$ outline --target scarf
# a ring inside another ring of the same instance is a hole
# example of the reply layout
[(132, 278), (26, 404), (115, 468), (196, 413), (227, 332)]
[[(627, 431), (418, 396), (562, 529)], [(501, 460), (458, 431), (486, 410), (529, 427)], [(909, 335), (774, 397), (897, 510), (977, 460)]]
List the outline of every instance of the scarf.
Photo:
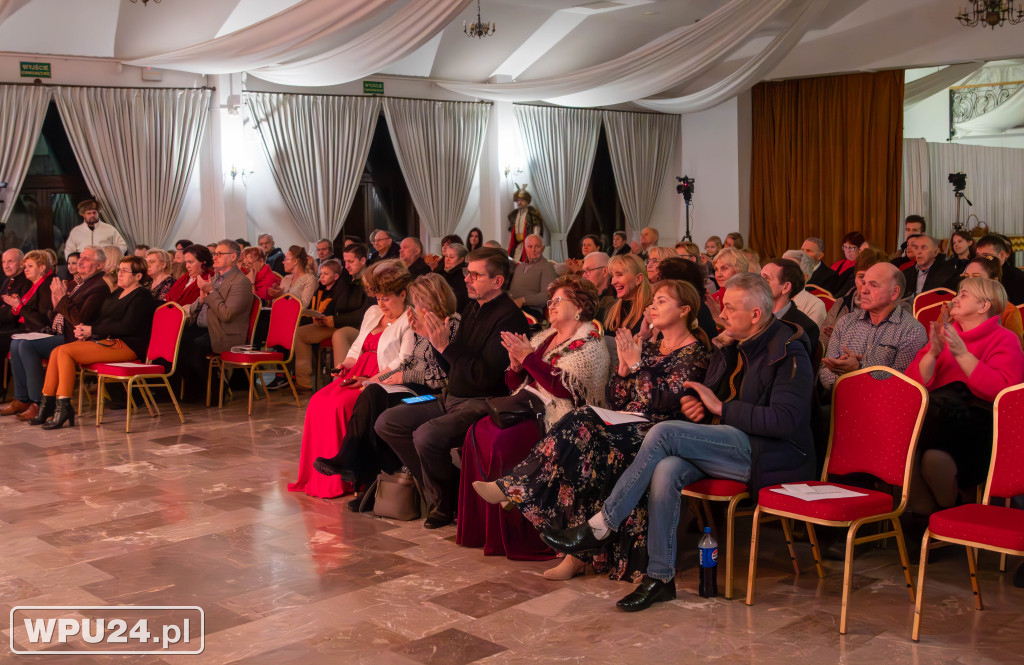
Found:
[[(19, 303), (12, 308), (12, 313), (17, 316), (23, 308), (33, 296), (45, 280), (52, 274), (52, 270), (46, 273), (41, 279), (36, 281), (25, 295), (20, 299)], [(21, 324), (25, 322), (24, 317), (20, 316), (18, 320)]]

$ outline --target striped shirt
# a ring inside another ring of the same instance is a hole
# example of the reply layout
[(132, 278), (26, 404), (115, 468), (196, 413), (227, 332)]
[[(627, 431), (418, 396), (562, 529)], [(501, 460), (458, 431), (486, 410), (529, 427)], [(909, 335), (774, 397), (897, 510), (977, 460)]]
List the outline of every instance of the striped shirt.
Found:
[[(842, 356), (844, 346), (852, 352), (864, 356), (859, 367), (883, 366), (904, 372), (929, 339), (926, 330), (907, 309), (897, 306), (886, 319), (877, 325), (872, 322), (867, 311), (861, 310), (843, 317), (836, 323), (825, 357), (834, 359)], [(819, 371), (819, 381), (823, 387), (830, 390), (839, 376), (823, 363)]]

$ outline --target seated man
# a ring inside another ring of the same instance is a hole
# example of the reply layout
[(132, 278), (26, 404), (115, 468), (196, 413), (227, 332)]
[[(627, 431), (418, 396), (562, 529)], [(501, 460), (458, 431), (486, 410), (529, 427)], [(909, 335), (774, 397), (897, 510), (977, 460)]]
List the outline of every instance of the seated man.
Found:
[(364, 291), (363, 276), (368, 264), (369, 249), (358, 242), (346, 246), (343, 252), (344, 266), (346, 274), (344, 278), (345, 289), (336, 302), (332, 316), (332, 341), (333, 357), (336, 363), (341, 363), (347, 354), (358, 335), (365, 313), (376, 301)]
[(448, 525), (453, 521), (458, 494), (459, 471), (452, 463), (451, 450), (462, 445), (469, 427), (489, 412), (485, 397), (509, 394), (504, 377), (509, 364), (509, 355), (502, 343), (501, 332), (509, 332), (522, 335), (528, 330), (526, 319), (504, 291), (504, 285), (509, 273), (509, 261), (504, 249), (481, 248), (468, 254), (466, 282), (471, 302), (462, 314), (462, 322), (454, 339), (450, 343), (447, 324), (431, 312), (417, 312), (430, 332), (429, 338), (440, 363), (448, 372), (447, 390), (440, 400), (397, 406), (387, 410), (376, 421), (375, 430), (421, 482), (432, 508), (424, 524), (425, 528), (434, 529)]
[[(823, 260), (825, 255), (824, 248), (824, 241), (817, 237), (808, 237), (802, 244), (800, 249), (808, 258), (812, 264), (810, 273), (806, 280), (808, 288), (813, 285), (825, 290), (831, 292), (837, 278), (836, 274)], [(832, 294), (837, 296), (840, 294)]]
[(1024, 272), (1017, 268), (1010, 259), (1011, 255), (1011, 247), (1005, 238), (998, 235), (991, 234), (982, 237), (976, 243), (978, 255), (998, 258), (1002, 266), (1002, 274), (1001, 281), (1007, 293), (1008, 299), (1013, 305), (1018, 306), (1024, 304)]
[(675, 599), (676, 528), (679, 514), (682, 488), (706, 476), (748, 482), (753, 497), (762, 486), (812, 478), (815, 466), (809, 406), (814, 380), (810, 359), (803, 344), (788, 343), (803, 333), (795, 326), (772, 316), (773, 295), (767, 283), (756, 274), (745, 273), (729, 278), (721, 315), (728, 336), (733, 340), (712, 357), (704, 383), (684, 382), (695, 393), (681, 398), (681, 410), (689, 421), (664, 421), (651, 428), (631, 466), (621, 476), (599, 513), (583, 524), (563, 532), (542, 534), (542, 539), (555, 550), (571, 554), (600, 549), (604, 540), (624, 523), (649, 489), (648, 567), (639, 587), (616, 604), (625, 611), (640, 611), (657, 602)]
[(609, 257), (605, 252), (595, 251), (588, 254), (583, 260), (581, 275), (584, 279), (592, 283), (598, 289), (598, 304), (594, 317), (597, 321), (603, 321), (606, 310), (616, 299), (616, 292), (610, 281), (610, 276), (607, 269)]
[(765, 264), (761, 271), (761, 275), (768, 283), (773, 293), (773, 314), (780, 319), (800, 326), (808, 336), (807, 349), (809, 355), (813, 358), (817, 347), (820, 333), (816, 323), (798, 309), (792, 297), (797, 293), (805, 293), (804, 288), (803, 272), (795, 262), (789, 259), (774, 259)]
[(905, 287), (904, 273), (890, 263), (879, 263), (868, 268), (864, 275), (864, 284), (859, 290), (861, 311), (844, 317), (836, 323), (819, 371), (819, 383), (828, 392), (840, 375), (863, 367), (881, 365), (903, 372), (927, 341), (927, 334), (924, 328), (907, 309), (897, 304)]
[(546, 305), (548, 285), (558, 277), (552, 263), (543, 257), (544, 241), (539, 235), (531, 234), (524, 241), (523, 261), (514, 269), (508, 293), (518, 307), (539, 319)]
[(934, 238), (927, 235), (919, 235), (910, 240), (908, 246), (915, 256), (916, 265), (906, 271), (907, 287), (905, 294), (910, 299), (917, 295), (936, 288), (945, 288), (957, 292), (960, 276), (952, 261), (947, 261), (945, 256), (940, 255), (939, 248)]
[(412, 237), (407, 237), (401, 241), (399, 249), (399, 258), (404, 261), (409, 272), (414, 278), (432, 271), (425, 261), (423, 257), (423, 246), (419, 239)]
[[(791, 296), (795, 306), (812, 320), (819, 329), (827, 316), (828, 310), (820, 299), (805, 289)], [(813, 272), (813, 263), (806, 253), (798, 250), (786, 250), (781, 258), (792, 260), (798, 264), (804, 277), (805, 287)]]
[(393, 242), (390, 232), (385, 230), (376, 230), (370, 234), (370, 241), (373, 248), (369, 253), (367, 264), (371, 265), (379, 260), (395, 259), (399, 258), (399, 246)]

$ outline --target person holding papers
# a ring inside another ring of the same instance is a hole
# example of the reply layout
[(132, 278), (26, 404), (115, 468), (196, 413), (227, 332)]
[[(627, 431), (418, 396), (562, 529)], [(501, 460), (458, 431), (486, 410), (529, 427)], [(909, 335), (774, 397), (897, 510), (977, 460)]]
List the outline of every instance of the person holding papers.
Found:
[[(641, 415), (644, 419), (614, 417), (620, 414), (601, 415), (591, 407), (576, 408), (560, 420), (517, 467), (494, 483), (478, 483), (473, 488), (491, 503), (511, 501), (538, 530), (558, 530), (583, 524), (598, 509), (612, 486), (634, 458), (646, 433), (654, 423), (681, 417), (680, 402), (686, 382), (703, 380), (709, 362), (710, 344), (696, 322), (701, 300), (692, 285), (678, 280), (662, 280), (654, 289), (650, 319), (662, 338), (644, 342), (624, 328), (615, 332), (619, 363), (606, 388), (607, 408)], [(646, 570), (646, 555), (643, 537), (646, 531), (646, 507), (641, 506), (631, 515), (622, 537), (608, 551), (579, 558), (569, 557), (544, 575), (550, 579), (568, 579), (582, 572), (585, 561), (616, 579), (634, 579)]]
[[(800, 327), (773, 317), (773, 298), (770, 286), (759, 274), (743, 273), (728, 279), (721, 315), (730, 342), (714, 354), (705, 379), (689, 380), (684, 384), (689, 390), (679, 403), (688, 421), (661, 422), (650, 429), (633, 461), (589, 520), (567, 530), (542, 533), (542, 540), (557, 551), (578, 556), (603, 551), (630, 532), (650, 557), (639, 587), (616, 604), (625, 611), (639, 611), (657, 602), (675, 599), (676, 526), (680, 515), (681, 489), (707, 476), (746, 482), (755, 498), (761, 486), (811, 479), (816, 472), (809, 406), (815, 377)], [(636, 534), (635, 511), (647, 495), (650, 528)]]
[(351, 487), (340, 480), (314, 473), (313, 463), (317, 456), (334, 456), (340, 450), (348, 423), (365, 381), (379, 382), (388, 378), (412, 352), (415, 340), (407, 314), (407, 289), (412, 277), (402, 263), (392, 260), (379, 262), (364, 274), (364, 289), (376, 296), (377, 304), (369, 308), (364, 316), (360, 331), (348, 354), (338, 367), (338, 379), (313, 395), (306, 411), (298, 479), (288, 487), (290, 491), (304, 491), (310, 496), (333, 498), (351, 491)]
[[(409, 285), (408, 291), (413, 307), (407, 315), (416, 339), (412, 354), (403, 360), (398, 370), (380, 382), (366, 385), (353, 406), (351, 416), (345, 425), (339, 452), (332, 457), (316, 457), (312, 467), (323, 476), (338, 476), (317, 481), (337, 484), (343, 481), (354, 484), (357, 490), (370, 485), (381, 471), (392, 472), (402, 467), (401, 461), (388, 445), (374, 432), (374, 426), (381, 413), (407, 398), (420, 395), (439, 395), (447, 383), (447, 369), (440, 364), (427, 334), (424, 313), (429, 312), (448, 324), (448, 340), (454, 339), (461, 320), (456, 311), (457, 297), (440, 274), (420, 276)], [(361, 494), (347, 504), (350, 510), (357, 512), (363, 503)], [(372, 508), (372, 503), (366, 503), (366, 509)], [(331, 428), (338, 425), (332, 421)], [(330, 393), (319, 391), (325, 396)]]

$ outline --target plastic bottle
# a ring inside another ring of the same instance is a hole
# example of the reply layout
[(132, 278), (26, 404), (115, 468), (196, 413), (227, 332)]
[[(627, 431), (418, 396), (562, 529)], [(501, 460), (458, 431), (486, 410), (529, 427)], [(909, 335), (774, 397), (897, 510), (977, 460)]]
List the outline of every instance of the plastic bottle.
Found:
[(703, 535), (698, 543), (699, 553), (699, 596), (707, 598), (712, 598), (718, 596), (717, 575), (718, 543), (712, 535), (710, 527), (705, 527)]

